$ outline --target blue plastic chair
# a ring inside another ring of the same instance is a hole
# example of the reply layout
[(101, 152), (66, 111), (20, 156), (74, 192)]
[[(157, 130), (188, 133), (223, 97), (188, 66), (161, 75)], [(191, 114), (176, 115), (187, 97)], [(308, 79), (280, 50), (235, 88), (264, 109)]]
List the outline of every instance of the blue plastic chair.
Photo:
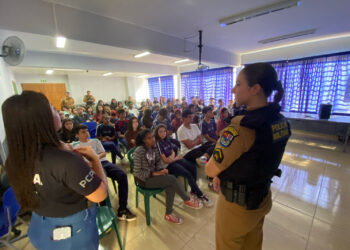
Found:
[(95, 138), (96, 134), (96, 131), (97, 123), (93, 121), (89, 121), (91, 122), (84, 122), (83, 124), (87, 126), (88, 127), (89, 135), (90, 133), (90, 138)]
[(0, 209), (0, 243), (1, 243), (6, 246), (11, 248), (16, 249), (11, 243), (12, 243), (21, 239), (28, 236), (26, 234), (19, 237), (13, 238), (15, 239), (10, 240), (10, 233), (17, 219), (17, 215), (20, 209), (20, 207), (15, 198), (12, 188), (8, 188), (5, 192), (2, 197), (2, 201), (3, 203), (1, 208)]

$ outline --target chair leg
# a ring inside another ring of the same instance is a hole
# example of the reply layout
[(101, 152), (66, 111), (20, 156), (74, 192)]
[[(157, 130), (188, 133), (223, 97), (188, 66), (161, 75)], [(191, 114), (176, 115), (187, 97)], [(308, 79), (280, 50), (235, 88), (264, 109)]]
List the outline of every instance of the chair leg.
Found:
[(136, 187), (136, 208), (138, 208), (138, 191)]
[(120, 234), (118, 227), (118, 225), (116, 219), (113, 219), (112, 224), (112, 226), (116, 234), (120, 250), (123, 250), (123, 247)]
[(149, 227), (150, 223), (150, 198), (149, 200), (150, 196), (146, 194), (144, 196), (145, 211), (146, 219), (146, 223)]

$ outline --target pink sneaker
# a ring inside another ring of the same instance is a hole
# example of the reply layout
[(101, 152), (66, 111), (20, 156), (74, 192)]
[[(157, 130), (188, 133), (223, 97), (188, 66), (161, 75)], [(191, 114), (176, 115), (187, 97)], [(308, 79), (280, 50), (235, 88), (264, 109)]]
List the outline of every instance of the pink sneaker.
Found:
[(201, 202), (194, 198), (195, 197), (191, 195), (189, 200), (188, 201), (184, 201), (184, 204), (189, 207), (195, 209), (200, 209), (204, 206), (203, 205)]
[(166, 214), (164, 217), (164, 219), (172, 223), (178, 224), (182, 224), (183, 223), (183, 219), (179, 217), (174, 214)]

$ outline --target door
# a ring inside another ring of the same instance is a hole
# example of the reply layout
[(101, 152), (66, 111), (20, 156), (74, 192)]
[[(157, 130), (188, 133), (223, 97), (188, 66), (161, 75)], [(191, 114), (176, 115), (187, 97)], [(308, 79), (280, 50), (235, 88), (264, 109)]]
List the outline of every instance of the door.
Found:
[(47, 84), (35, 83), (23, 83), (21, 84), (23, 92), (25, 90), (29, 90), (42, 93), (43, 94), (47, 97), (49, 101), (57, 110), (61, 110), (61, 103), (60, 105), (61, 99), (65, 97), (66, 88), (64, 83), (51, 83)]

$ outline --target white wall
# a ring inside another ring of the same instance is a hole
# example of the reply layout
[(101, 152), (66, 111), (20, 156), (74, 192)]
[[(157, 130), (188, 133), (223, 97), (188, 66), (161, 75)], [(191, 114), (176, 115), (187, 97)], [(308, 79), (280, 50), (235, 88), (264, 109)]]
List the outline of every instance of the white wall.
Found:
[(66, 86), (67, 91), (70, 91), (68, 82), (68, 78), (67, 75), (48, 75), (30, 74), (15, 74), (16, 83), (19, 93), (21, 93), (22, 89), (21, 84), (32, 83), (48, 83), (46, 84), (55, 83), (64, 83)]
[[(2, 106), (3, 102), (10, 96), (14, 94), (14, 91), (12, 85), (12, 81), (16, 81), (15, 80), (14, 76), (9, 68), (2, 58), (0, 58), (0, 106)], [(0, 108), (0, 141), (2, 144), (5, 138), (5, 132), (3, 122), (1, 107)], [(0, 153), (2, 157), (2, 159), (4, 159), (4, 155), (2, 151), (0, 151)]]
[(75, 100), (76, 104), (83, 103), (83, 97), (86, 93), (87, 90), (90, 90), (92, 95), (96, 98), (96, 103), (100, 98), (105, 102), (110, 102), (112, 98), (116, 98), (118, 100), (126, 100), (128, 97), (128, 93), (127, 82), (125, 77), (108, 77), (90, 76), (72, 75), (68, 75), (68, 80), (69, 88), (71, 95)]
[(130, 96), (134, 99), (136, 99), (136, 102), (139, 103), (142, 101), (143, 101), (150, 97), (149, 96), (148, 83), (147, 79), (142, 78), (128, 77), (126, 78), (128, 91), (128, 96)]

